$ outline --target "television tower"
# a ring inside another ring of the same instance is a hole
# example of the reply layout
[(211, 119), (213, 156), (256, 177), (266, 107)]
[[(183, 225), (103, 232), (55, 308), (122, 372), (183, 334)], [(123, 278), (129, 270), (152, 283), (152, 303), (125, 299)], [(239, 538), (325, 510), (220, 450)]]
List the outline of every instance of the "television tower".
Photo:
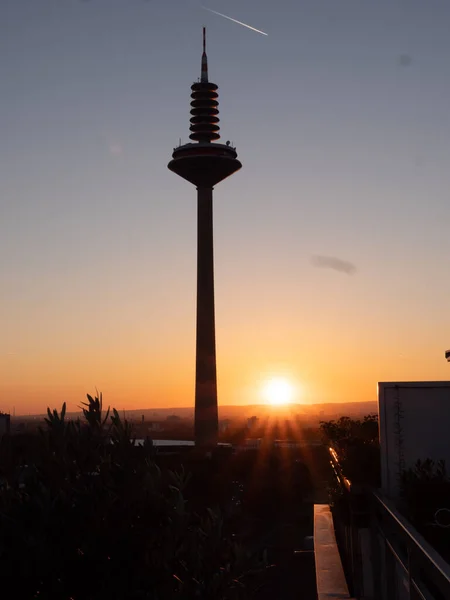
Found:
[(197, 187), (198, 222), (197, 229), (197, 301), (196, 346), (195, 415), (195, 446), (208, 447), (216, 445), (218, 436), (218, 414), (217, 391), (215, 335), (214, 282), (213, 237), (213, 187), (242, 167), (234, 147), (216, 142), (220, 139), (219, 129), (217, 85), (209, 81), (206, 48), (206, 31), (203, 27), (203, 52), (201, 62), (201, 76), (199, 81), (191, 86), (190, 135), (191, 142), (175, 148), (168, 166), (170, 170)]

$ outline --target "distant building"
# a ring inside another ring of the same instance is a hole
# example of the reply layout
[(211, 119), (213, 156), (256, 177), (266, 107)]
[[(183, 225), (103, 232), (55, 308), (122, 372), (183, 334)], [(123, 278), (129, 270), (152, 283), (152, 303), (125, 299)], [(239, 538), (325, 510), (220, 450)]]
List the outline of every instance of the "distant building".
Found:
[(258, 424), (259, 420), (256, 416), (251, 416), (247, 421), (247, 425), (248, 429), (252, 429), (256, 428), (257, 424)]
[[(151, 442), (157, 454), (171, 455), (183, 453), (187, 450), (195, 447), (195, 441), (191, 440), (173, 440), (169, 439), (165, 440), (157, 439), (153, 439)], [(217, 446), (220, 451), (229, 453), (232, 452), (232, 445), (228, 443), (218, 443)], [(147, 440), (140, 438), (135, 440), (135, 446), (143, 446)]]
[(219, 422), (219, 428), (221, 432), (225, 432), (228, 431), (231, 422), (229, 419), (225, 419)]
[(166, 418), (166, 420), (167, 422), (172, 423), (178, 423), (182, 421), (182, 418), (176, 415), (171, 415)]
[(247, 450), (256, 450), (260, 448), (261, 447), (262, 439), (260, 438), (251, 439), (253, 438), (248, 438), (244, 440), (244, 445), (242, 449)]
[[(155, 439), (151, 441), (154, 447), (193, 447), (195, 444), (195, 442), (191, 440), (173, 440), (169, 439), (167, 440), (163, 439), (161, 440)], [(144, 445), (145, 440), (139, 438), (135, 440), (135, 445), (138, 446)]]
[(159, 421), (153, 421), (148, 423), (148, 431), (153, 432), (160, 432), (164, 430), (164, 429), (161, 422)]
[(291, 440), (283, 440), (277, 439), (279, 440), (274, 440), (274, 447), (291, 448), (297, 448), (301, 446), (301, 442), (299, 442)]
[(2, 413), (0, 413), (0, 436), (1, 436), (6, 433), (10, 433), (10, 414)]

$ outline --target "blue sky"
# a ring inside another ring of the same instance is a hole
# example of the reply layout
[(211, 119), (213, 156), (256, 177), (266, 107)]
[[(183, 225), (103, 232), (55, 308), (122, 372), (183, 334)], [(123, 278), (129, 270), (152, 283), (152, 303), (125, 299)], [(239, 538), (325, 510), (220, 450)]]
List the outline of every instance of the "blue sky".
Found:
[[(211, 0), (205, 5), (268, 32), (265, 37), (201, 9), (199, 3), (174, 0), (4, 0), (0, 5), (0, 263), (2, 336), (0, 342), (0, 404), (21, 403), (32, 411), (67, 394), (69, 401), (96, 385), (130, 408), (152, 404), (189, 404), (192, 400), (195, 299), (195, 190), (166, 169), (174, 146), (188, 139), (190, 85), (200, 75), (201, 25), (207, 25), (210, 78), (219, 84), (222, 139), (235, 142), (244, 169), (215, 189), (215, 234), (219, 381), (222, 403), (249, 402), (259, 376), (281, 365), (308, 390), (308, 400), (372, 399), (380, 379), (447, 378), (443, 355), (448, 339), (450, 183), (450, 67), (450, 4), (431, 0), (309, 0), (301, 1)], [(312, 256), (335, 256), (357, 266), (354, 275), (313, 267)]]

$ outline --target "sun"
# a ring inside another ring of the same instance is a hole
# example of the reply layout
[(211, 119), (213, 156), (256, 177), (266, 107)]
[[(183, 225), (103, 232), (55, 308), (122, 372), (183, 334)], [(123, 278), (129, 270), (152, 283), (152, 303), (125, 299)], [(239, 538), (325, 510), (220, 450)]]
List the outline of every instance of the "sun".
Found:
[(274, 406), (280, 406), (290, 404), (293, 402), (294, 394), (294, 387), (288, 380), (282, 377), (273, 377), (266, 382), (263, 387), (263, 395), (267, 403)]

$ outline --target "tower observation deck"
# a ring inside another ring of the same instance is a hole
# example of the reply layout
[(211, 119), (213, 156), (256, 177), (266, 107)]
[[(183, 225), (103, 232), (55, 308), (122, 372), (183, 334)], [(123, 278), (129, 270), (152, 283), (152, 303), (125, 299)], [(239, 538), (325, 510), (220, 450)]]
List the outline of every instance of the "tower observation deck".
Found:
[(167, 168), (197, 187), (198, 220), (197, 231), (197, 306), (195, 404), (195, 442), (198, 447), (211, 447), (217, 444), (218, 430), (218, 414), (215, 333), (214, 279), (213, 237), (213, 187), (242, 167), (235, 149), (227, 144), (218, 143), (220, 135), (217, 85), (209, 81), (206, 48), (205, 28), (203, 28), (203, 50), (201, 62), (201, 79), (191, 86), (191, 100), (190, 137), (192, 142), (176, 147)]

